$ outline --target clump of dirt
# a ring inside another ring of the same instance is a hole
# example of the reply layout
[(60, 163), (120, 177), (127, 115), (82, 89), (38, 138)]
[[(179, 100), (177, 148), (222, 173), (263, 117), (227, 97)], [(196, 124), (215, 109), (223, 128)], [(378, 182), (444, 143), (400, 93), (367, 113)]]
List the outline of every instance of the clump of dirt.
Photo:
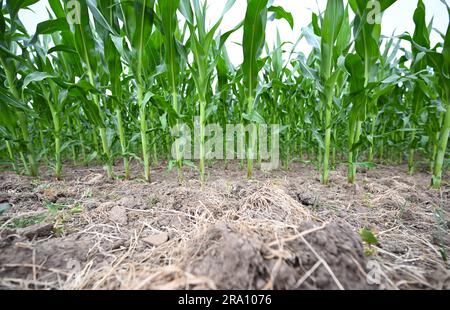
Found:
[(50, 288), (59, 282), (68, 280), (74, 274), (80, 272), (82, 267), (86, 262), (88, 258), (88, 254), (91, 244), (85, 240), (78, 240), (74, 238), (56, 239), (50, 239), (38, 241), (33, 244), (27, 243), (25, 239), (20, 238), (9, 237), (10, 246), (5, 246), (0, 249), (0, 278), (2, 278), (4, 283), (14, 284), (19, 286), (23, 283), (29, 282), (34, 289), (43, 289)]
[(252, 218), (260, 218), (269, 215), (271, 220), (278, 221), (284, 223), (299, 223), (304, 220), (310, 218), (310, 213), (286, 192), (283, 186), (280, 185), (273, 182), (265, 182), (254, 186), (247, 186), (247, 188), (242, 190), (245, 194), (243, 195), (244, 201), (241, 211), (242, 211)]
[(290, 255), (281, 264), (277, 262), (271, 262), (279, 270), (275, 276), (274, 289), (346, 289), (357, 290), (374, 288), (367, 283), (366, 264), (366, 259), (363, 252), (363, 246), (360, 238), (347, 223), (340, 220), (322, 226), (312, 222), (306, 222), (300, 226), (300, 233), (285, 244), (281, 249)]
[[(211, 279), (215, 284), (216, 288), (221, 289), (231, 288), (240, 290), (257, 289), (262, 289), (261, 284), (264, 284), (264, 278), (268, 276), (264, 266), (264, 260), (261, 252), (262, 244), (259, 240), (233, 231), (229, 226), (222, 222), (209, 229), (194, 242), (203, 241), (199, 248), (189, 247), (196, 252), (188, 255), (193, 258), (185, 270), (197, 276), (205, 276)], [(258, 281), (261, 277), (262, 281)]]
[(195, 253), (189, 253), (189, 257), (194, 257), (185, 270), (197, 276), (209, 278), (217, 289), (227, 289), (231, 288), (240, 290), (255, 289), (371, 289), (366, 280), (365, 261), (361, 240), (346, 223), (341, 221), (323, 225), (311, 222), (306, 222), (301, 225), (299, 234), (267, 244), (253, 236), (240, 233), (224, 223), (219, 223), (206, 231), (203, 235), (193, 242), (198, 244), (199, 240), (203, 240), (201, 246), (197, 248)]
[(109, 211), (110, 219), (114, 222), (123, 225), (127, 224), (128, 220), (126, 210), (123, 206), (115, 206)]

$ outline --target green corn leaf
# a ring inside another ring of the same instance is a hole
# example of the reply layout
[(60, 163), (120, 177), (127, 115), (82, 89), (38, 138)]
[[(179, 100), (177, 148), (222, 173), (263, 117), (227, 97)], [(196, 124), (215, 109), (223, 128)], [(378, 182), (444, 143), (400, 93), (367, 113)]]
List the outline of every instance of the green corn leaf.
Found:
[(333, 69), (333, 60), (338, 58), (333, 56), (334, 46), (340, 31), (343, 22), (345, 10), (344, 9), (344, 5), (342, 0), (337, 0), (335, 1), (329, 1), (328, 0), (323, 23), (321, 31), (322, 32), (321, 41), (321, 74), (326, 81), (329, 78)]
[(344, 56), (346, 55), (351, 46), (351, 26), (349, 18), (349, 15), (348, 6), (345, 10), (342, 23), (338, 34), (334, 48), (334, 62), (338, 61), (339, 57)]
[(27, 113), (31, 113), (32, 111), (29, 107), (19, 100), (12, 97), (9, 92), (8, 92), (4, 89), (0, 87), (0, 101), (1, 101), (5, 104), (9, 105), (11, 107), (18, 109), (22, 111), (27, 111)]
[(318, 144), (319, 148), (323, 150), (325, 149), (325, 146), (323, 138), (315, 129), (312, 133), (313, 137)]
[(364, 64), (361, 58), (356, 54), (348, 54), (345, 60), (345, 66), (350, 75), (350, 80), (349, 78), (350, 85), (350, 89), (352, 93), (357, 93), (364, 89)]
[(38, 40), (38, 36), (40, 35), (47, 34), (51, 34), (57, 32), (69, 31), (70, 29), (66, 19), (64, 18), (58, 18), (56, 19), (50, 20), (42, 22), (38, 24), (34, 35), (29, 44), (33, 44)]
[(379, 244), (379, 242), (377, 238), (373, 232), (372, 231), (372, 230), (365, 228), (364, 228), (359, 231), (360, 235), (363, 241), (370, 245), (375, 245)]
[(267, 19), (267, 0), (249, 0), (247, 10), (244, 22), (243, 49), (244, 53), (244, 61), (242, 67), (244, 78), (244, 82), (246, 86), (247, 98), (253, 98), (256, 87), (259, 69), (258, 66), (257, 61), (263, 49), (265, 38), (265, 30)]
[(355, 163), (355, 165), (363, 168), (372, 169), (376, 168), (378, 166), (374, 163), (370, 162), (357, 162), (359, 163)]
[(62, 5), (60, 0), (48, 0), (48, 2), (50, 6), (52, 11), (56, 16), (58, 18), (65, 18), (65, 13), (63, 5)]
[(322, 33), (321, 28), (319, 24), (319, 16), (318, 18), (317, 14), (313, 13), (312, 16), (312, 24), (314, 32), (315, 35), (321, 37)]
[(93, 83), (94, 78), (97, 68), (97, 62), (95, 58), (95, 42), (90, 23), (89, 17), (89, 13), (87, 5), (85, 1), (79, 1), (80, 15), (80, 24), (74, 24), (74, 32), (75, 46), (77, 51), (79, 55), (83, 61), (90, 76), (91, 83)]
[[(5, 18), (2, 13), (1, 15), (0, 13), (0, 43), (4, 44), (6, 31), (6, 23)], [(3, 6), (3, 1), (0, 1), (0, 10)]]
[(220, 46), (218, 47), (222, 47), (227, 40), (233, 33), (237, 31), (242, 27), (243, 27), (244, 23), (242, 22), (235, 27), (229, 31), (225, 32), (220, 38)]
[(177, 18), (176, 13), (178, 9), (180, 1), (178, 0), (167, 0), (159, 3), (160, 7), (161, 15), (161, 20), (164, 34), (165, 50), (165, 60), (167, 72), (170, 87), (172, 93), (178, 93), (178, 84), (180, 68), (180, 56), (176, 45), (176, 41), (175, 34), (177, 30), (177, 26), (178, 22)]
[[(113, 29), (112, 22), (114, 21), (110, 20), (108, 21), (97, 7), (96, 2), (96, 0), (86, 0), (89, 10), (92, 14), (95, 21), (96, 21), (97, 25), (103, 28), (103, 30), (108, 32), (114, 35), (117, 35), (115, 30)], [(103, 4), (103, 9), (106, 11), (114, 10), (115, 6), (115, 4), (113, 0), (99, 0), (100, 4)], [(110, 13), (108, 16), (112, 16)], [(96, 30), (99, 31), (99, 29)]]
[(34, 4), (38, 2), (40, 0), (6, 0), (6, 6), (12, 19), (14, 19), (17, 17), (19, 10), (25, 8)]
[(77, 54), (77, 52), (73, 47), (68, 45), (61, 44), (53, 47), (48, 50), (47, 54), (49, 54), (57, 52), (65, 52), (73, 54)]
[(103, 121), (102, 119), (100, 110), (98, 106), (91, 100), (86, 100), (82, 101), (83, 109), (86, 113), (86, 115), (90, 122), (91, 123), (96, 126), (100, 126), (99, 127), (103, 126)]
[(349, 0), (349, 3), (353, 11), (353, 12), (361, 14), (367, 10), (373, 10), (379, 7), (381, 11), (382, 12), (383, 12), (397, 1), (398, 0), (380, 0), (372, 1), (368, 2), (367, 0)]
[(44, 72), (34, 72), (25, 77), (22, 87), (22, 89), (28, 88), (27, 87), (28, 85), (33, 82), (39, 82), (49, 78), (53, 78), (54, 77), (52, 74)]
[(7, 105), (6, 101), (4, 101), (4, 97), (0, 92), (0, 108), (2, 113), (0, 113), (0, 126), (8, 127), (9, 129), (13, 129), (16, 125), (16, 121), (15, 117), (14, 109)]
[(252, 110), (250, 114), (244, 113), (243, 114), (243, 118), (251, 122), (251, 123), (264, 124), (266, 123), (264, 119), (256, 110)]
[[(426, 22), (426, 17), (425, 6), (422, 0), (418, 0), (418, 4), (413, 17), (415, 25), (415, 29), (413, 39), (416, 43), (426, 48), (430, 48), (430, 41), (428, 28)], [(414, 45), (412, 47), (413, 54), (418, 52)]]
[(272, 12), (274, 13), (271, 18), (272, 19), (283, 19), (287, 21), (292, 29), (294, 29), (294, 19), (292, 14), (286, 11), (283, 7), (279, 6), (272, 6), (268, 8), (268, 12)]
[(318, 37), (310, 27), (307, 27), (302, 29), (302, 34), (310, 45), (315, 49), (319, 50), (321, 45), (320, 41), (320, 37)]

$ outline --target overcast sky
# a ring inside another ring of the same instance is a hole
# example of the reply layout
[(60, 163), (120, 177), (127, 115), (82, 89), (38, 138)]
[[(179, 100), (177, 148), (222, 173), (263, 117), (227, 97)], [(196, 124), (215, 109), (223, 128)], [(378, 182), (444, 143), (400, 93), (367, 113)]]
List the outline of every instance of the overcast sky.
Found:
[[(311, 21), (311, 13), (325, 10), (327, 0), (274, 0), (274, 5), (281, 6), (293, 14), (295, 21), (294, 31), (285, 21), (279, 21), (269, 22), (267, 26), (266, 37), (269, 46), (273, 46), (273, 43), (276, 37), (276, 30), (278, 29), (281, 35), (282, 41), (289, 41), (295, 43), (303, 27), (307, 26)], [(385, 12), (382, 22), (382, 31), (384, 35), (389, 36), (393, 33), (400, 34), (406, 31), (412, 33), (414, 29), (413, 14), (417, 4), (417, 0), (399, 0)], [(427, 12), (427, 20), (429, 21), (434, 18), (434, 27), (444, 34), (449, 23), (447, 11), (443, 3), (439, 0), (424, 0)], [(47, 19), (48, 14), (46, 10), (47, 0), (42, 0), (30, 7), (33, 11), (27, 11), (23, 10), (20, 14), (21, 19), (31, 34), (33, 34), (38, 23)], [(235, 5), (226, 15), (222, 23), (221, 31), (225, 32), (231, 29), (241, 21), (245, 17), (246, 4), (247, 0), (237, 0)], [(231, 36), (227, 45), (230, 57), (233, 63), (237, 65), (242, 62), (242, 50), (240, 46), (234, 42), (240, 43), (242, 38), (242, 30)], [(209, 16), (212, 23), (219, 17), (224, 6), (227, 0), (209, 0)], [(298, 49), (308, 54), (310, 48), (306, 42), (301, 42)], [(432, 35), (432, 45), (436, 44), (441, 38), (435, 31)], [(446, 0), (449, 4), (450, 0)]]

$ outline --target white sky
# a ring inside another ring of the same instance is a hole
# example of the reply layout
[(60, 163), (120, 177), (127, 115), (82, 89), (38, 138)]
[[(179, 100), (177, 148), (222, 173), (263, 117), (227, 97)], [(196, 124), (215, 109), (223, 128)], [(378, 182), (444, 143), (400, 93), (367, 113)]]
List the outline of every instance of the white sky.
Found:
[[(311, 12), (323, 11), (326, 6), (327, 0), (274, 0), (273, 5), (281, 6), (287, 11), (292, 13), (295, 21), (294, 30), (292, 30), (285, 20), (269, 22), (267, 26), (266, 35), (266, 40), (271, 48), (276, 37), (276, 29), (280, 32), (282, 41), (296, 42), (302, 28), (308, 25), (311, 21)], [(384, 35), (389, 36), (395, 31), (395, 34), (400, 34), (406, 31), (412, 33), (414, 29), (413, 14), (417, 4), (417, 0), (399, 0), (385, 12), (382, 22), (382, 31)], [(427, 21), (430, 21), (434, 16), (434, 28), (438, 29), (440, 32), (445, 33), (449, 22), (447, 12), (445, 7), (440, 0), (424, 0), (427, 12)], [(30, 7), (33, 11), (28, 11), (22, 10), (20, 14), (21, 19), (31, 35), (33, 34), (38, 23), (46, 20), (48, 16), (46, 9), (47, 4), (47, 0), (42, 0)], [(221, 30), (223, 32), (230, 30), (244, 18), (247, 0), (237, 0), (235, 5), (226, 15), (222, 23)], [(233, 34), (229, 39), (227, 46), (231, 61), (236, 65), (242, 63), (242, 48), (233, 42), (241, 42), (242, 36), (242, 30)], [(212, 22), (219, 17), (224, 6), (227, 0), (209, 0), (209, 16)], [(306, 42), (301, 42), (297, 49), (308, 54), (310, 48)], [(440, 41), (440, 36), (435, 32), (432, 33), (432, 46)], [(449, 3), (450, 0), (444, 0)]]

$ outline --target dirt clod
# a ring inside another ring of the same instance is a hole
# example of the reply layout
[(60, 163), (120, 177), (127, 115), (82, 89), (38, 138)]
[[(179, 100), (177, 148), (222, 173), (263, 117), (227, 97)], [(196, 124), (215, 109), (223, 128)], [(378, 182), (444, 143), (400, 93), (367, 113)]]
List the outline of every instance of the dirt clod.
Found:
[[(72, 271), (79, 272), (88, 259), (89, 243), (71, 238), (63, 240), (57, 238), (40, 242), (33, 246), (20, 243), (20, 242), (13, 243), (13, 246), (5, 248), (0, 251), (0, 279), (12, 279), (21, 278), (27, 280), (31, 287), (27, 286), (27, 288), (39, 288), (43, 289), (51, 287), (61, 279), (67, 279)], [(46, 279), (46, 284), (34, 284), (33, 281), (33, 267), (38, 278)], [(78, 266), (74, 271), (74, 265)]]
[[(277, 289), (371, 289), (366, 280), (365, 265), (362, 242), (357, 234), (353, 232), (348, 224), (341, 221), (327, 225), (320, 229), (320, 225), (309, 222), (304, 223), (300, 231), (304, 232), (315, 228), (318, 230), (305, 235), (281, 244), (276, 244), (279, 248), (266, 246), (262, 241), (250, 236), (237, 232), (223, 223), (217, 224), (211, 229), (205, 232), (205, 241), (202, 247), (197, 253), (197, 257), (188, 265), (187, 270), (193, 274), (211, 279), (217, 288), (254, 289), (272, 288)], [(311, 270), (311, 275), (305, 277)]]
[(187, 267), (187, 271), (198, 276), (206, 276), (213, 281), (218, 289), (227, 289), (231, 288), (240, 290), (253, 289), (257, 288), (257, 281), (260, 277), (264, 278), (267, 272), (265, 272), (264, 261), (260, 251), (262, 245), (258, 240), (235, 232), (224, 223), (218, 223), (211, 229), (205, 232), (206, 240), (201, 250), (198, 251), (197, 255)]
[(168, 241), (169, 239), (169, 237), (167, 233), (160, 233), (162, 234), (158, 234), (146, 237), (141, 240), (144, 242), (152, 246), (159, 246)]
[(99, 184), (104, 178), (105, 177), (101, 174), (94, 174), (96, 175), (87, 176), (86, 181), (86, 185), (92, 185)]
[(120, 206), (114, 206), (109, 212), (110, 218), (112, 221), (117, 223), (123, 225), (127, 224), (128, 220), (126, 210), (124, 207)]
[[(285, 249), (291, 252), (293, 256), (288, 259), (283, 261), (283, 266), (277, 276), (274, 287), (276, 289), (370, 289), (367, 280), (365, 270), (366, 263), (364, 255), (362, 242), (358, 235), (354, 232), (348, 224), (342, 221), (338, 221), (326, 225), (324, 228), (308, 234), (303, 238), (296, 238), (295, 240), (287, 242)], [(309, 222), (302, 225), (301, 231), (305, 231), (319, 227), (319, 225)], [(320, 264), (309, 277), (302, 281), (298, 281), (318, 263)]]
[(39, 238), (43, 237), (47, 237), (51, 235), (54, 227), (55, 226), (51, 223), (44, 224), (36, 224), (22, 229), (17, 232), (29, 239)]

